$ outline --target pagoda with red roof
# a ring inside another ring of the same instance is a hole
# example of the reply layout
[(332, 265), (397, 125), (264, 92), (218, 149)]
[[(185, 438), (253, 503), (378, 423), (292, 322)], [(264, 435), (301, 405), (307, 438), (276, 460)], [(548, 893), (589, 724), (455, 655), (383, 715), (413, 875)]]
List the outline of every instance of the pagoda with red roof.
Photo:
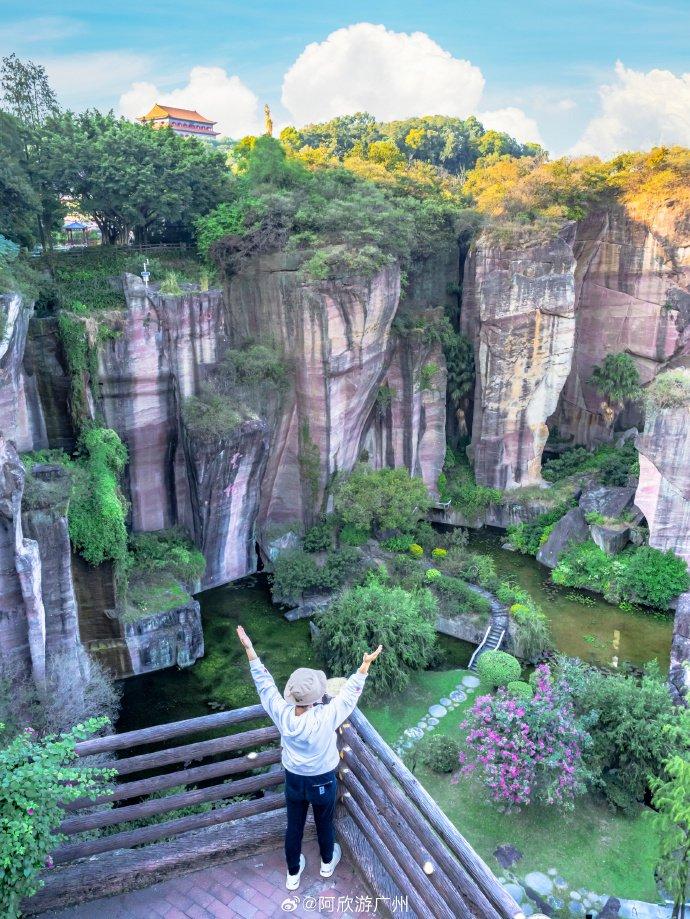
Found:
[(204, 138), (212, 138), (218, 136), (218, 132), (213, 130), (215, 123), (196, 111), (167, 106), (156, 103), (148, 113), (136, 119), (142, 123), (149, 123), (156, 129), (169, 126), (176, 134), (183, 136), (192, 136)]

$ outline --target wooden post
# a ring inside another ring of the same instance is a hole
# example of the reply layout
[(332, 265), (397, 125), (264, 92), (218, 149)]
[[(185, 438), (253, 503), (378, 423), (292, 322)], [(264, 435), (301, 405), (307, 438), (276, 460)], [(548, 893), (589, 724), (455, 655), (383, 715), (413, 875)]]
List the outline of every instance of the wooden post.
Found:
[(250, 720), (267, 718), (266, 712), (260, 704), (254, 705), (232, 710), (132, 731), (95, 738), (77, 743), (76, 751), (79, 756), (85, 756), (129, 748), (146, 744), (154, 744), (174, 737), (227, 727)]
[[(352, 818), (365, 838), (371, 846), (386, 871), (404, 896), (408, 897), (412, 908), (416, 914), (419, 910), (419, 896), (415, 887), (377, 834), (375, 828), (351, 795), (342, 797), (342, 801), (347, 812)], [(427, 910), (423, 909), (420, 915), (425, 915)]]
[(245, 755), (202, 766), (179, 770), (150, 778), (121, 783), (115, 786), (112, 792), (93, 799), (81, 798), (63, 805), (65, 811), (71, 812), (105, 803), (143, 796), (180, 785), (188, 785), (198, 782), (249, 771), (281, 762), (281, 750), (277, 747), (257, 753), (252, 760)]
[(209, 740), (173, 747), (156, 752), (129, 757), (118, 761), (116, 767), (119, 775), (146, 770), (179, 762), (191, 762), (217, 754), (259, 745), (275, 741), (280, 737), (278, 729), (272, 725), (271, 726)]

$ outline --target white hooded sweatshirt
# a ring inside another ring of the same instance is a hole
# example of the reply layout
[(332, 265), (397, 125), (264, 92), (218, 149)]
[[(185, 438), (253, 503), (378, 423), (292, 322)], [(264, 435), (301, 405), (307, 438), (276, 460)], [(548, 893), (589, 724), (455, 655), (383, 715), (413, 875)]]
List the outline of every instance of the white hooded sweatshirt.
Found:
[(343, 723), (356, 707), (366, 679), (366, 674), (354, 673), (347, 681), (337, 696), (328, 704), (317, 704), (297, 717), (294, 705), (285, 701), (277, 688), (273, 677), (259, 659), (250, 660), (250, 670), (263, 707), (281, 733), (282, 763), (285, 769), (295, 774), (309, 776), (319, 775), (334, 770), (339, 762), (336, 729)]

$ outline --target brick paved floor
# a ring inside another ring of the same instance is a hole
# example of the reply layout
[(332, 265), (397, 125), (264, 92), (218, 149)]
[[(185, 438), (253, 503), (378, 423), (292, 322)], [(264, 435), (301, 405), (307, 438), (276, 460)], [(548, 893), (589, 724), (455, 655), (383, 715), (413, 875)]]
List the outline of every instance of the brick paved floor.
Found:
[[(122, 895), (93, 901), (69, 909), (41, 914), (40, 919), (261, 919), (290, 915), (302, 919), (316, 915), (337, 916), (356, 914), (356, 897), (369, 897), (364, 883), (344, 858), (331, 879), (320, 878), (320, 859), (315, 839), (305, 842), (304, 851), (307, 863), (298, 892), (288, 892), (285, 887), (285, 865), (282, 851), (275, 851), (228, 862), (220, 866), (201, 870)], [(287, 899), (291, 900), (286, 910), (282, 905)]]

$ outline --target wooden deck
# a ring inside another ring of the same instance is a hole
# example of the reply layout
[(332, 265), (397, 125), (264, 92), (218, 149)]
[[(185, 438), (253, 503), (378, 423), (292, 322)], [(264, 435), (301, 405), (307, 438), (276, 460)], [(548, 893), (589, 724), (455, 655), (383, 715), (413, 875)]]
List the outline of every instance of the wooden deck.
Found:
[(228, 919), (235, 916), (244, 919), (262, 919), (279, 916), (312, 917), (316, 915), (345, 916), (373, 910), (375, 901), (349, 862), (344, 858), (331, 879), (324, 879), (319, 876), (320, 858), (316, 842), (310, 839), (303, 848), (307, 863), (299, 890), (290, 893), (285, 887), (285, 865), (283, 853), (279, 848), (165, 881), (140, 890), (98, 900), (63, 910), (43, 914), (43, 919)]

